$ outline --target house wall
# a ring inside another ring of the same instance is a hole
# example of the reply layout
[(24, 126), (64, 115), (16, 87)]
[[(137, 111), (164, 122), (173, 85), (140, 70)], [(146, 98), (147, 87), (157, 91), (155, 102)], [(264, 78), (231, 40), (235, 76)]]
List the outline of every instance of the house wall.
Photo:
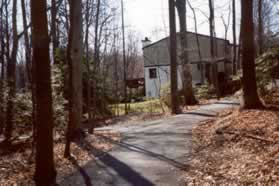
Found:
[[(161, 88), (169, 84), (170, 84), (170, 63), (169, 42), (169, 38), (167, 38), (150, 45), (143, 49), (144, 61), (145, 68), (144, 68), (146, 92), (146, 97), (150, 98), (153, 97), (159, 97), (160, 91)], [(192, 76), (194, 87), (197, 83), (201, 83), (201, 72), (205, 75), (205, 71), (202, 72), (197, 63), (200, 59), (198, 53), (198, 47), (196, 39), (196, 35), (193, 33), (187, 33), (188, 40), (189, 62), (196, 62), (191, 64)], [(226, 58), (231, 60), (232, 56), (231, 50), (228, 41), (221, 39), (217, 39), (217, 58)], [(200, 43), (201, 57), (203, 61), (207, 61), (211, 58), (210, 49), (210, 37), (199, 35), (198, 34), (198, 38)], [(221, 72), (230, 73), (231, 65), (220, 62), (218, 65), (218, 71)], [(182, 69), (180, 65), (178, 67), (178, 89), (182, 89)], [(179, 57), (181, 53), (180, 38), (178, 33), (177, 40), (178, 64), (181, 64)], [(149, 69), (156, 68), (157, 70), (157, 78), (154, 79), (150, 79), (149, 74)], [(229, 47), (226, 53), (226, 47)]]
[[(145, 67), (144, 73), (145, 77), (145, 89), (146, 97), (149, 98), (158, 98), (160, 95), (160, 90), (166, 86), (170, 86), (170, 66), (168, 65), (164, 65), (162, 66), (155, 66)], [(201, 72), (200, 71), (197, 64), (193, 64), (191, 68), (194, 76), (193, 77), (193, 83), (194, 87), (197, 83), (200, 83)], [(178, 89), (179, 90), (183, 89), (182, 88), (182, 69), (180, 64), (178, 67), (177, 73)], [(149, 70), (151, 69), (156, 69), (157, 73), (157, 78), (150, 78)]]
[[(166, 65), (170, 64), (169, 47), (169, 38), (167, 38), (162, 40), (148, 46), (143, 49), (144, 62), (145, 66), (162, 65)], [(195, 62), (200, 61), (200, 59), (198, 53), (198, 47), (196, 37), (197, 36), (193, 33), (187, 33), (189, 57), (189, 62)], [(217, 43), (217, 57), (220, 58), (225, 58), (225, 57), (231, 60), (232, 56), (230, 50), (231, 46), (229, 46), (229, 44), (227, 40), (220, 39), (216, 39)], [(198, 37), (200, 45), (201, 56), (202, 60), (208, 60), (211, 58), (210, 51), (210, 37), (201, 35), (198, 35)], [(178, 63), (180, 63), (180, 61), (179, 57), (181, 53), (180, 38), (179, 34), (178, 33), (177, 38)], [(225, 50), (226, 46), (228, 49), (228, 51)]]

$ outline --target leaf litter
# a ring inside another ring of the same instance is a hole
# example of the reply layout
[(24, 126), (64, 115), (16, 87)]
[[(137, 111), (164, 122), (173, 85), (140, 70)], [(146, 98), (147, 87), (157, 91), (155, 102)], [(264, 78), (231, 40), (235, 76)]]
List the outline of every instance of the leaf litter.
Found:
[(273, 110), (243, 110), (236, 109), (224, 111), (217, 119), (203, 122), (193, 129), (193, 157), (190, 163), (190, 167), (183, 177), (187, 185), (272, 185), (279, 185), (279, 111)]

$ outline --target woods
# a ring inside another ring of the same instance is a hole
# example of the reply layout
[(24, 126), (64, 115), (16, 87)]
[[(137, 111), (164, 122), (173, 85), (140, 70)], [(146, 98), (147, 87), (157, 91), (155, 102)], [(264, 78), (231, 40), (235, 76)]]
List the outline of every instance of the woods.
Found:
[[(278, 63), (279, 33), (278, 25), (279, 3), (275, 0), (230, 0), (226, 3), (216, 0), (201, 1), (185, 0), (169, 0), (164, 4), (154, 3), (162, 11), (160, 16), (156, 9), (153, 13), (160, 27), (156, 28), (156, 23), (150, 23), (151, 17), (144, 17), (145, 10), (141, 10), (143, 15), (138, 15), (139, 8), (128, 1), (100, 0), (1, 0), (0, 7), (0, 164), (5, 170), (0, 176), (4, 181), (0, 183), (18, 184), (53, 185), (68, 177), (75, 171), (81, 172), (87, 163), (97, 161), (99, 154), (106, 153), (121, 141), (121, 132), (102, 128), (106, 126), (133, 122), (139, 124), (160, 119), (167, 124), (177, 120), (176, 116), (191, 115), (207, 117), (220, 117), (198, 112), (200, 108), (217, 104), (229, 99), (234, 101), (232, 105), (241, 104), (239, 113), (235, 114), (240, 117), (255, 110), (277, 109), (278, 105), (274, 100), (278, 91), (279, 67)], [(252, 136), (258, 140), (264, 138), (250, 134), (234, 133), (230, 131), (229, 135)], [(132, 25), (137, 23), (137, 19), (144, 19), (146, 24), (138, 26)], [(72, 171), (59, 176), (64, 168)], [(146, 30), (150, 24), (155, 31)], [(14, 165), (7, 169), (6, 162)], [(186, 118), (183, 123), (191, 121)], [(83, 165), (78, 164), (84, 159)], [(198, 119), (192, 119), (198, 124)], [(239, 122), (233, 117), (232, 121)]]

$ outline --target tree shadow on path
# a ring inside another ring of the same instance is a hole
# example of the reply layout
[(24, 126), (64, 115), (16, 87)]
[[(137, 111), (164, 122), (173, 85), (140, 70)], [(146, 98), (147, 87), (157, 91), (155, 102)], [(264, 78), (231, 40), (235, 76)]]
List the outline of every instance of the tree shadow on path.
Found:
[[(145, 178), (137, 172), (127, 165), (114, 157), (108, 153), (104, 152), (102, 152), (94, 147), (88, 142), (84, 141), (82, 142), (87, 144), (78, 144), (79, 146), (95, 156), (96, 157), (106, 166), (111, 168), (116, 172), (118, 176), (122, 177), (124, 179), (132, 185), (137, 186), (154, 186), (154, 184)], [(85, 182), (89, 183), (91, 178), (87, 175), (83, 174), (85, 172), (83, 168), (80, 168), (83, 170), (79, 170), (85, 180)], [(92, 175), (90, 176), (94, 176), (96, 175)]]
[(77, 160), (72, 156), (67, 159), (74, 165), (74, 166), (79, 172), (82, 176), (84, 180), (85, 185), (88, 186), (93, 186), (91, 182), (90, 176), (88, 175), (84, 168), (83, 168), (79, 165)]
[(190, 165), (184, 164), (173, 159), (169, 158), (165, 156), (164, 155), (149, 151), (141, 147), (127, 143), (119, 141), (115, 141), (107, 137), (100, 134), (98, 134), (98, 136), (114, 144), (127, 149), (130, 151), (132, 151), (144, 154), (153, 158), (155, 158), (161, 161), (168, 162), (166, 163), (170, 164), (175, 167), (181, 170), (187, 170), (189, 166)]

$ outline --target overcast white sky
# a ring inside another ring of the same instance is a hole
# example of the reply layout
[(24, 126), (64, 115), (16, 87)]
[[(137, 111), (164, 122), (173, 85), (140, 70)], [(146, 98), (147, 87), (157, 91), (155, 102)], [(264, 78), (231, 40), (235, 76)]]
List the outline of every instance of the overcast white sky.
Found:
[[(146, 37), (150, 37), (153, 42), (164, 37), (169, 34), (168, 25), (168, 0), (124, 0), (126, 25), (128, 28), (138, 32), (142, 38)], [(209, 28), (207, 15), (208, 15), (208, 0), (190, 0), (191, 4), (195, 8), (198, 20), (198, 32), (204, 34), (209, 34)], [(216, 32), (218, 37), (224, 37), (224, 27), (221, 18), (222, 14), (226, 21), (228, 20), (229, 8), (231, 0), (215, 0), (216, 13)], [(194, 31), (194, 26), (193, 15), (192, 11), (188, 7), (187, 11), (188, 31)], [(231, 28), (230, 24), (230, 29), (228, 35), (228, 39), (232, 39)], [(238, 22), (240, 18), (240, 11), (237, 12)], [(237, 9), (239, 10), (239, 5), (237, 5)], [(232, 19), (230, 19), (230, 23), (232, 23)], [(179, 25), (178, 20), (176, 25)], [(179, 30), (179, 26), (177, 29)]]

